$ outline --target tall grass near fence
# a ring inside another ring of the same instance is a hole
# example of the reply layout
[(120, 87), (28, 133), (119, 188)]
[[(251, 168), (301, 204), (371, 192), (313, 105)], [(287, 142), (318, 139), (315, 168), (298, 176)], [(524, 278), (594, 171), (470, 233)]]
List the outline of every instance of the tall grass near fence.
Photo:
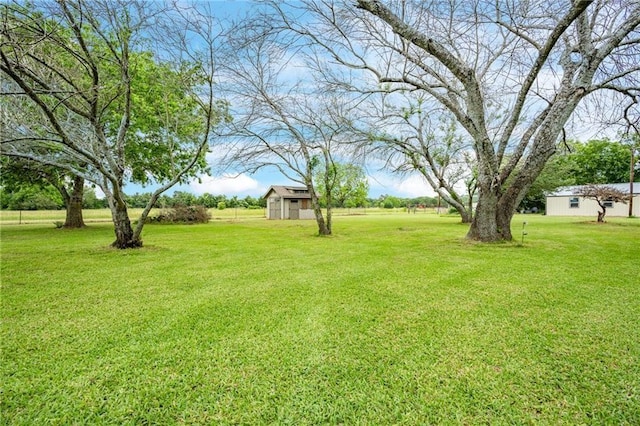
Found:
[(107, 247), (113, 232), (109, 224), (93, 224), (86, 230), (57, 230), (47, 225), (2, 226), (2, 267), (2, 422), (6, 424), (616, 424), (640, 423), (640, 270), (638, 266), (639, 221), (621, 218), (602, 225), (571, 218), (515, 217), (514, 232), (517, 236), (523, 220), (528, 220), (525, 244), (472, 244), (463, 239), (467, 229), (456, 218), (417, 215), (344, 216), (335, 220), (335, 237), (317, 237), (312, 221), (221, 220), (198, 226), (158, 225), (146, 228), (143, 249), (119, 251)]

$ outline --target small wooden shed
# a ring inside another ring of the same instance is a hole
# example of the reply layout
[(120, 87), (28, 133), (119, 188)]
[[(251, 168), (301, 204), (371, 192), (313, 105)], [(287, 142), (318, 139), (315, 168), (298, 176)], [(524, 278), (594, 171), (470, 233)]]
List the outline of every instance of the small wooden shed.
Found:
[(263, 197), (267, 201), (266, 218), (275, 220), (282, 219), (313, 219), (314, 215), (311, 203), (311, 196), (307, 187), (297, 186), (286, 186), (272, 185)]

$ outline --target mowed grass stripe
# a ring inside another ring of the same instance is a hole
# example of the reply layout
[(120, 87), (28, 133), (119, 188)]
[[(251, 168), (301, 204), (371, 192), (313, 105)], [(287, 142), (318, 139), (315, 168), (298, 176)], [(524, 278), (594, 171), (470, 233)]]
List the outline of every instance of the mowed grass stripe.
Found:
[(106, 247), (113, 237), (110, 225), (93, 225), (82, 231), (63, 231), (41, 226), (2, 227), (2, 421), (6, 424), (424, 424), (459, 423), (634, 424), (640, 422), (640, 276), (637, 252), (640, 222), (622, 218), (601, 226), (570, 218), (520, 217), (513, 221), (515, 236), (527, 219), (525, 244), (480, 245), (464, 241), (466, 227), (453, 218), (414, 215), (342, 217), (335, 221), (335, 237), (317, 237), (314, 222), (220, 221), (200, 226), (146, 226), (143, 249), (122, 252)]

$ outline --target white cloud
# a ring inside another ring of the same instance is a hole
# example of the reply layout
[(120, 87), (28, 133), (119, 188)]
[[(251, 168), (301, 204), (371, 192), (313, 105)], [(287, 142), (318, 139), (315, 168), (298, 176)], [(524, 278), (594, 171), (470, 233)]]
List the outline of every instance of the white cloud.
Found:
[(105, 194), (100, 187), (96, 186), (93, 188), (96, 198), (101, 200), (106, 198), (106, 196)]
[(199, 195), (204, 193), (232, 195), (246, 193), (252, 193), (256, 194), (260, 193), (263, 189), (259, 182), (245, 174), (235, 175), (226, 174), (222, 176), (200, 176), (200, 182), (196, 179), (189, 183), (189, 187), (194, 193)]
[(370, 188), (370, 195), (375, 196), (385, 193), (396, 196), (412, 198), (422, 196), (435, 196), (435, 192), (421, 175), (417, 174), (413, 174), (400, 177), (395, 175), (380, 173), (368, 177)]
[(222, 143), (214, 144), (214, 145), (210, 146), (209, 150), (206, 154), (206, 160), (209, 165), (215, 165), (219, 166), (229, 152), (229, 146)]
[(415, 174), (407, 177), (397, 182), (396, 187), (397, 191), (410, 197), (417, 197), (426, 195), (431, 196), (435, 195), (435, 193), (425, 179), (420, 175)]

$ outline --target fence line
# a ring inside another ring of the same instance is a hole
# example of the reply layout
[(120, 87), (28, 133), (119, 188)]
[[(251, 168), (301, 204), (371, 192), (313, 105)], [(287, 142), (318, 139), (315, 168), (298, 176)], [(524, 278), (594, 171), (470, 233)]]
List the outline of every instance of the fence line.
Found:
[[(0, 210), (0, 223), (6, 225), (33, 224), (64, 222), (66, 210)], [(376, 207), (358, 208), (336, 208), (332, 209), (333, 216), (385, 215), (406, 214), (447, 214), (447, 209), (441, 208), (439, 213), (436, 208), (395, 208), (389, 209)], [(266, 209), (228, 208), (222, 210), (210, 208), (211, 220), (237, 220), (266, 218)], [(85, 223), (92, 223), (111, 222), (111, 215), (109, 209), (86, 209), (82, 211)], [(133, 208), (129, 210), (131, 220), (136, 220), (140, 215), (143, 209)], [(155, 212), (153, 210), (150, 215), (153, 216)]]

